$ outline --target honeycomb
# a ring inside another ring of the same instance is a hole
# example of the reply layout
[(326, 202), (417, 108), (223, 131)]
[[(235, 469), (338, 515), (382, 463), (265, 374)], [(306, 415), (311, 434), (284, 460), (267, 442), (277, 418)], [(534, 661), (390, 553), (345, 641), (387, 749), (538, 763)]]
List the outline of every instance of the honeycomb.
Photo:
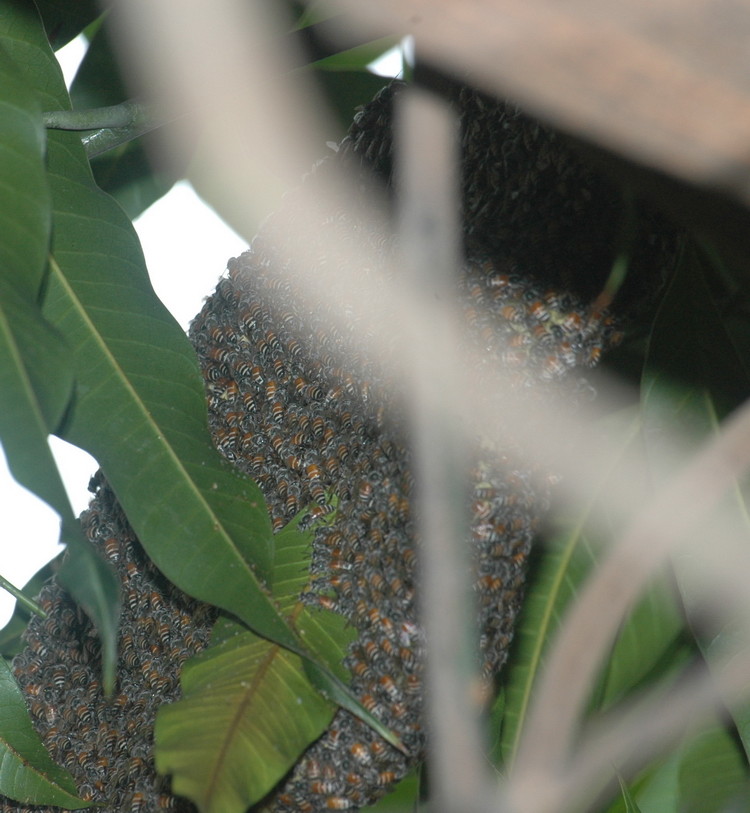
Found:
[[(338, 503), (334, 521), (317, 531), (313, 544), (310, 587), (303, 600), (341, 613), (359, 632), (346, 657), (354, 690), (364, 706), (400, 735), (408, 753), (399, 752), (343, 709), (264, 804), (274, 812), (355, 809), (376, 801), (423, 757), (422, 675), (423, 643), (419, 622), (414, 568), (419, 542), (411, 503), (414, 489), (405, 407), (390, 381), (387, 363), (356, 350), (357, 322), (337, 328), (325, 312), (312, 313), (294, 298), (285, 271), (289, 256), (274, 224), (297, 206), (293, 191), (242, 256), (234, 260), (192, 325), (189, 335), (202, 364), (213, 439), (222, 454), (258, 482), (266, 497), (276, 530), (306, 506), (324, 513), (333, 495)], [(458, 285), (467, 338), (483, 351), (485, 368), (510, 371), (515, 385), (543, 400), (552, 390), (572, 399), (591, 397), (591, 390), (572, 369), (592, 366), (621, 335), (618, 318), (591, 305), (609, 272), (623, 211), (619, 191), (585, 165), (565, 139), (508, 105), (461, 87), (448, 94), (460, 115), (464, 264)], [(81, 794), (113, 812), (195, 809), (188, 801), (170, 795), (168, 780), (155, 775), (151, 754), (154, 716), (159, 705), (179, 697), (179, 666), (206, 646), (217, 612), (177, 591), (148, 561), (107, 484), (99, 477), (91, 506), (82, 518), (87, 537), (111, 560), (122, 580), (124, 599), (116, 696), (105, 700), (99, 684), (100, 647), (89, 621), (54, 581), (43, 589), (40, 600), (48, 619), (33, 618), (14, 668), (36, 726), (54, 758), (74, 774)], [(471, 455), (471, 538), (482, 672), (492, 677), (504, 664), (523, 592), (528, 554), (549, 502), (555, 476), (541, 466), (530, 466), (511, 442), (501, 450), (479, 437)], [(384, 90), (358, 114), (346, 139), (303, 182), (311, 185), (337, 162), (352, 171), (363, 201), (391, 186), (391, 117), (397, 82)], [(313, 276), (335, 239), (390, 260), (394, 238), (375, 230), (354, 209), (323, 221), (307, 250)], [(653, 215), (644, 215), (630, 276), (642, 289), (657, 290), (670, 263), (673, 236)], [(50, 810), (1, 802), (3, 813)]]

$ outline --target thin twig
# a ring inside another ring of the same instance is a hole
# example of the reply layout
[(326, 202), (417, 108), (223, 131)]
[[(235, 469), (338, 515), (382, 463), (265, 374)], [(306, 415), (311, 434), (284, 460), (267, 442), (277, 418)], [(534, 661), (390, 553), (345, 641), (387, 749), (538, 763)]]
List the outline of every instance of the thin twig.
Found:
[(43, 618), (47, 618), (46, 614), (36, 602), (26, 596), (21, 589), (16, 587), (4, 577), (0, 576), (0, 587), (12, 595), (17, 601), (31, 612)]

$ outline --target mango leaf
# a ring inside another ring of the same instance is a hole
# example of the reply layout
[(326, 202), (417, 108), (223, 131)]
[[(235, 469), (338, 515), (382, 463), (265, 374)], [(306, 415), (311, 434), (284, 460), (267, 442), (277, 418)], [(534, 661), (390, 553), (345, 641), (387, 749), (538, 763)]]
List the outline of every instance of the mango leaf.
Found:
[[(643, 772), (642, 775), (628, 783), (618, 775), (620, 793), (619, 792), (609, 806), (601, 809), (601, 813), (628, 813), (628, 805), (634, 803), (639, 805), (638, 809), (640, 813), (644, 813), (643, 809), (640, 805), (638, 799), (638, 792), (646, 780), (650, 777), (652, 769), (648, 771)], [(676, 813), (673, 808), (665, 805), (663, 809), (664, 813)]]
[[(750, 800), (746, 766), (741, 746), (720, 719), (714, 719), (709, 727), (697, 732), (688, 732), (668, 756), (651, 764), (626, 785), (620, 776), (621, 792), (605, 813), (627, 813), (634, 808), (642, 813), (726, 813), (746, 810)], [(670, 680), (679, 681), (683, 675), (675, 671)]]
[(35, 4), (38, 9), (43, 21), (45, 30), (51, 46), (54, 50), (58, 50), (78, 35), (102, 13), (102, 7), (109, 4), (90, 0), (76, 0), (72, 3), (67, 0), (35, 0)]
[[(680, 765), (682, 756), (682, 749), (680, 748), (664, 761), (649, 770), (646, 776), (634, 793), (643, 813), (678, 813), (678, 807), (680, 795), (679, 786)], [(622, 809), (619, 805), (613, 808), (612, 813), (621, 813)]]
[[(707, 729), (699, 733), (688, 734), (669, 756), (644, 770), (638, 778), (629, 784), (630, 796), (642, 813), (725, 813), (748, 810), (748, 782), (741, 748), (718, 719)], [(607, 808), (606, 813), (627, 813), (621, 798)]]
[(30, 721), (23, 697), (5, 660), (0, 657), (0, 792), (7, 797), (25, 804), (61, 806), (70, 809), (80, 809), (92, 806), (76, 796), (76, 788), (72, 777), (69, 773), (52, 762)]
[[(101, 633), (103, 648), (103, 684), (106, 691), (112, 688), (114, 676), (116, 629), (119, 616), (118, 579), (86, 541), (75, 517), (46, 440), (49, 432), (58, 428), (71, 399), (74, 372), (66, 337), (45, 319), (37, 304), (44, 277), (51, 225), (50, 191), (43, 163), (44, 135), (39, 118), (49, 75), (61, 78), (60, 69), (50, 51), (34, 6), (20, 4), (6, 7), (0, 19), (0, 46), (3, 50), (2, 85), (7, 104), (9, 145), (15, 170), (2, 166), (3, 174), (10, 181), (0, 204), (4, 221), (2, 260), (0, 271), (0, 386), (5, 404), (0, 412), (0, 433), (11, 472), (18, 481), (47, 501), (61, 515), (61, 538), (72, 550), (61, 578), (67, 575), (70, 592), (91, 616)], [(15, 238), (7, 231), (16, 220)], [(9, 160), (4, 149), (1, 161)]]
[[(727, 810), (747, 809), (747, 765), (742, 749), (730, 732), (722, 725), (718, 725), (696, 735), (684, 747), (680, 764), (678, 810), (688, 813), (722, 813)], [(733, 806), (743, 795), (745, 803), (740, 807)]]
[(624, 805), (623, 809), (624, 813), (643, 813), (631, 794), (627, 785), (621, 776), (618, 777), (620, 788)]
[(514, 642), (504, 683), (503, 702), (504, 708), (499, 739), (492, 755), (493, 762), (501, 762), (507, 770), (512, 765), (529, 708), (533, 688), (544, 665), (544, 656), (549, 644), (560, 625), (564, 611), (577, 592), (578, 587), (593, 565), (593, 558), (590, 550), (581, 544), (581, 528), (577, 527), (567, 535), (561, 535), (548, 543), (527, 584), (527, 594), (516, 629)]
[[(578, 587), (596, 562), (598, 547), (589, 538), (585, 529), (589, 512), (606, 488), (608, 473), (603, 471), (598, 490), (587, 507), (570, 524), (570, 531), (556, 535), (533, 565), (503, 690), (492, 710), (493, 731), (500, 719), (500, 734), (493, 746), (492, 757), (509, 768), (514, 757), (537, 677), (544, 665), (545, 652), (570, 601), (574, 600)], [(605, 667), (592, 694), (589, 711), (598, 711), (611, 705), (650, 677), (684, 662), (681, 644), (682, 620), (666, 585), (659, 583), (650, 588), (624, 623)], [(608, 464), (611, 471), (640, 437), (640, 416), (637, 409), (628, 409), (609, 417), (601, 426), (618, 440), (616, 453)]]
[[(181, 681), (184, 699), (159, 709), (155, 728), (156, 762), (158, 772), (172, 774), (173, 791), (191, 799), (203, 813), (239, 813), (267, 794), (297, 760), (301, 752), (325, 730), (332, 718), (336, 707), (310, 686), (299, 657), (244, 629), (238, 624), (225, 619), (218, 622), (213, 639), (218, 642), (185, 665)], [(302, 618), (307, 618), (303, 640), (315, 630), (330, 630), (321, 618), (327, 616), (337, 618), (335, 634), (315, 638), (312, 648), (343, 681), (349, 677), (341, 664), (345, 650), (355, 631), (343, 627), (342, 619), (331, 612), (311, 610), (303, 606), (299, 596), (309, 585), (310, 549), (315, 527), (299, 530), (300, 514), (275, 536), (276, 552), (274, 560), (273, 595), (280, 610), (296, 628)]]
[[(302, 647), (277, 610), (261, 583), (270, 571), (271, 525), (260, 491), (254, 483), (232, 472), (213, 449), (207, 428), (203, 385), (193, 351), (181, 330), (154, 295), (147, 278), (142, 254), (132, 226), (114, 201), (96, 188), (78, 138), (70, 132), (49, 133), (48, 162), (55, 223), (49, 280), (43, 312), (68, 340), (77, 379), (76, 399), (59, 434), (97, 456), (135, 530), (153, 560), (168, 577), (189, 594), (229, 610), (260, 632), (299, 652)], [(24, 27), (25, 49), (37, 49), (28, 77), (38, 82), (37, 91), (47, 109), (68, 109), (69, 103), (60, 73), (38, 23)]]
[(676, 604), (671, 585), (667, 580), (662, 578), (648, 588), (646, 592), (622, 627), (608, 660), (596, 694), (595, 708), (599, 711), (611, 706), (651, 676), (657, 677), (670, 666), (683, 661), (681, 638), (684, 631), (683, 618)]
[(184, 667), (182, 682), (185, 699), (159, 710), (156, 727), (156, 765), (159, 772), (172, 774), (172, 791), (192, 800), (202, 813), (241, 813), (270, 790), (292, 766), (303, 749), (321, 734), (332, 718), (336, 708), (311, 687), (304, 674), (299, 657), (248, 632)]
[[(733, 337), (728, 331), (715, 302), (712, 287), (707, 284), (706, 275), (711, 270), (696, 251), (688, 257), (663, 303), (654, 328), (644, 374), (643, 401), (644, 418), (652, 441), (648, 447), (655, 480), (664, 480), (678, 469), (689, 451), (718, 432), (721, 415), (750, 393), (750, 376)], [(697, 635), (697, 642), (710, 670), (746, 640), (746, 619), (742, 617), (727, 617), (721, 629)], [(678, 553), (672, 558), (676, 579), (689, 619), (701, 603), (706, 587), (696, 566), (697, 550), (688, 555)], [(742, 484), (738, 483), (716, 510), (747, 531), (746, 537), (750, 539), (750, 520)], [(747, 703), (738, 703), (730, 709), (746, 753), (750, 756), (750, 708)], [(677, 451), (669, 440), (666, 428), (671, 432), (681, 431), (683, 446)], [(682, 381), (676, 382), (664, 373), (665, 369), (683, 370)], [(710, 517), (695, 533), (710, 534)], [(677, 323), (695, 325), (695, 329), (674, 332)], [(712, 546), (702, 545), (707, 556), (714, 555)]]
[[(514, 642), (502, 690), (492, 714), (492, 719), (500, 719), (500, 732), (491, 754), (493, 762), (500, 763), (508, 770), (512, 764), (528, 712), (533, 689), (544, 663), (544, 654), (561, 622), (563, 613), (595, 561), (593, 550), (583, 541), (583, 533), (591, 507), (596, 503), (600, 492), (596, 492), (586, 507), (534, 557), (527, 587), (527, 593), (516, 629)], [(609, 419), (610, 429), (621, 437), (620, 451), (608, 465), (613, 468), (638, 435), (641, 421), (636, 411), (624, 411)], [(603, 472), (600, 489), (604, 487), (607, 477)]]

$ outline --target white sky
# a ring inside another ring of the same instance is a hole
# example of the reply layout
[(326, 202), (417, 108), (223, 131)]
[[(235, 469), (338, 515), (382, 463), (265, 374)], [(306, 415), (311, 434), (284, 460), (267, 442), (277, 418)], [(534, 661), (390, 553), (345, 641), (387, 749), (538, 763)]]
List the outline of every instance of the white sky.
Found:
[[(166, 195), (146, 211), (135, 223), (142, 245), (152, 283), (158, 296), (184, 328), (200, 309), (204, 298), (212, 292), (229, 259), (246, 249), (246, 241), (231, 230), (196, 194), (188, 182), (180, 182)], [(32, 575), (58, 553), (59, 523), (57, 514), (44, 503), (14, 481), (7, 469), (0, 445), (0, 574), (18, 587), (22, 587)], [(52, 437), (49, 443), (57, 460), (76, 515), (85, 509), (89, 501), (88, 482), (98, 467), (94, 459), (78, 448)], [(85, 46), (78, 39), (57, 53), (69, 85), (85, 50)], [(396, 49), (374, 67), (376, 73), (392, 76), (401, 71), (402, 53)], [(6, 623), (14, 609), (15, 600), (0, 588), (0, 628)]]

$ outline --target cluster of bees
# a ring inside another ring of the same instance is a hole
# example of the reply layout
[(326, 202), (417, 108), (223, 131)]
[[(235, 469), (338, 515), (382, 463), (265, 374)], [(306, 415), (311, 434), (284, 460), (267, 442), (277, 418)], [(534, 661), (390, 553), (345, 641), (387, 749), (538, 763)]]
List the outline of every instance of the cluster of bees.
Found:
[[(229, 270), (192, 324), (190, 335), (203, 369), (213, 438), (221, 453), (261, 485), (277, 530), (305, 507), (314, 516), (336, 508), (335, 518), (315, 533), (307, 603), (341, 613), (359, 632), (346, 657), (354, 690), (364, 706), (400, 736), (407, 753), (396, 750), (348, 712), (340, 710), (323, 736), (309, 748), (266, 806), (281, 813), (355, 809), (377, 800), (424, 755), (422, 670), (424, 643), (418, 617), (415, 574), (418, 545), (412, 501), (414, 486), (404, 405), (390, 386), (387, 360), (368, 357), (355, 341), (359, 325), (337, 326), (326, 312), (311, 312), (291, 295), (287, 253), (273, 221), (295, 209), (292, 193), (242, 257), (229, 262)], [(588, 305), (609, 271), (620, 209), (617, 193), (580, 162), (563, 140), (511, 107), (462, 88), (450, 96), (461, 116), (464, 230), (467, 261), (459, 283), (468, 336), (484, 351), (487, 367), (500, 366), (514, 375), (516, 385), (540, 394), (559, 387), (573, 367), (592, 365), (620, 335), (613, 317)], [(89, 538), (115, 563), (123, 583), (124, 604), (117, 694), (105, 701), (98, 683), (99, 649), (90, 624), (55, 583), (45, 588), (40, 598), (49, 618), (30, 622), (26, 649), (13, 664), (37, 725), (54, 758), (72, 770), (82, 794), (113, 812), (170, 809), (187, 813), (193, 806), (170, 795), (167, 781), (155, 775), (151, 755), (153, 719), (158, 706), (177, 697), (180, 664), (206, 646), (215, 611), (184, 596), (164, 580), (145, 557), (106, 485), (102, 485), (83, 521)], [(522, 596), (528, 553), (548, 503), (553, 477), (524, 464), (514, 448), (498, 453), (479, 442), (473, 464), (470, 496), (481, 666), (489, 678), (504, 664)], [(391, 182), (391, 104), (400, 87), (392, 84), (362, 110), (332, 160), (353, 167), (364, 199)], [(392, 240), (348, 211), (323, 223), (307, 249), (312, 276), (334, 240), (387, 257), (393, 249)], [(659, 251), (631, 262), (659, 270), (664, 258)], [(2, 813), (18, 813), (27, 809), (6, 801)], [(325, 171), (325, 160), (305, 182)]]
[[(170, 794), (168, 781), (155, 775), (152, 761), (153, 723), (159, 705), (178, 698), (180, 665), (207, 646), (216, 613), (210, 606), (194, 601), (170, 584), (147, 558), (107, 484), (98, 476), (92, 485), (97, 491), (90, 507), (81, 518), (88, 539), (99, 548), (120, 576), (123, 602), (116, 689), (113, 695), (105, 699), (101, 686), (101, 654), (99, 641), (90, 620), (54, 580), (43, 588), (38, 600), (47, 617), (33, 619), (26, 632), (26, 648), (14, 659), (13, 668), (26, 699), (34, 723), (53, 759), (72, 773), (81, 796), (117, 813), (143, 813), (160, 810), (188, 813), (194, 811), (193, 805)], [(58, 808), (26, 807), (0, 798), (2, 813), (38, 813)]]

